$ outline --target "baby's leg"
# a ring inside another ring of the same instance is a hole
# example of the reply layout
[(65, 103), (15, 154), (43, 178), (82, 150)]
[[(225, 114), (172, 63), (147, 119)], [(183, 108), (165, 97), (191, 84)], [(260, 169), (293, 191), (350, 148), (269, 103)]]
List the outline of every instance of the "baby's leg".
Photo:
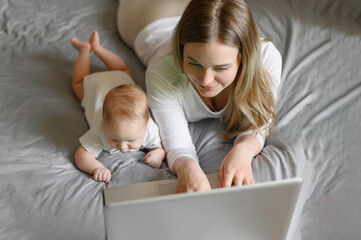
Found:
[(117, 16), (117, 22), (118, 30), (120, 35), (127, 45), (134, 49), (134, 42), (136, 37), (141, 30), (150, 23), (154, 21), (159, 19), (168, 17), (181, 16), (185, 8), (190, 0), (151, 0), (153, 1), (145, 0), (120, 0), (119, 4)]
[(70, 40), (74, 48), (78, 50), (78, 56), (75, 62), (73, 67), (72, 80), (72, 84), (73, 90), (76, 96), (80, 102), (82, 101), (84, 94), (83, 81), (84, 77), (90, 74), (90, 57), (91, 45), (87, 42), (83, 42), (78, 39), (79, 38), (74, 37)]
[(90, 44), (91, 44), (91, 48), (96, 55), (102, 60), (109, 70), (120, 70), (125, 72), (131, 76), (130, 71), (128, 67), (125, 63), (119, 56), (105, 48), (101, 45), (99, 35), (97, 31), (94, 31), (91, 36), (89, 40)]

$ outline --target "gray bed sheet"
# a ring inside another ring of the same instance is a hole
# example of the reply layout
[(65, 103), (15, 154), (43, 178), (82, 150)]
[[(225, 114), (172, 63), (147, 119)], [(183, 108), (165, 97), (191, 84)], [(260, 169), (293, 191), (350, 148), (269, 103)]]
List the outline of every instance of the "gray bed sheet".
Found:
[[(31, 0), (0, 0), (0, 225), (0, 239), (106, 239), (103, 212), (103, 191), (107, 186), (103, 183), (93, 181), (90, 176), (78, 170), (74, 164), (73, 155), (79, 144), (78, 138), (88, 130), (83, 111), (71, 89), (71, 70), (77, 53), (70, 44), (70, 38), (76, 36), (86, 41), (94, 29), (99, 31), (103, 45), (123, 57), (130, 67), (137, 84), (144, 88), (144, 67), (131, 49), (124, 44), (117, 31), (116, 20), (117, 0)], [(270, 135), (262, 152), (253, 160), (253, 171), (256, 182), (300, 176), (304, 181), (287, 239), (361, 239), (361, 163), (361, 123), (361, 2), (357, 0), (249, 0), (261, 35), (271, 40), (281, 52), (283, 59), (282, 83), (278, 103), (278, 122), (275, 131)], [(175, 178), (165, 164), (159, 169), (152, 169), (143, 162), (144, 152), (109, 155), (103, 152), (99, 159), (112, 170), (113, 178), (107, 187), (154, 180)], [(207, 120), (190, 124), (191, 133), (199, 154), (202, 167), (208, 172), (216, 172), (231, 143), (217, 137), (223, 128), (215, 121)], [(98, 71), (106, 68), (96, 57), (92, 56), (92, 70)]]

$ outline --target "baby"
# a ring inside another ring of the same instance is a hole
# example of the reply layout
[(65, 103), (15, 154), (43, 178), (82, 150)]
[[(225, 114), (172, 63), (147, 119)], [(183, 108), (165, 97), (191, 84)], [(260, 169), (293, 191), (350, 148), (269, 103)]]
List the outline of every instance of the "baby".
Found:
[[(136, 150), (142, 148), (149, 150), (145, 157), (145, 162), (150, 166), (154, 168), (159, 168), (165, 158), (165, 152), (162, 147), (158, 128), (150, 116), (147, 97), (145, 93), (141, 88), (134, 84), (129, 68), (121, 58), (112, 52), (104, 48), (100, 43), (98, 32), (94, 31), (88, 42), (83, 42), (74, 37), (71, 40), (73, 47), (78, 50), (78, 56), (73, 68), (72, 85), (75, 94), (85, 111), (85, 116), (90, 127), (89, 131), (79, 138), (81, 145), (75, 152), (75, 163), (80, 170), (93, 175), (94, 180), (99, 181), (109, 182), (111, 178), (111, 171), (96, 159), (100, 153), (104, 150), (111, 154), (119, 150), (124, 153), (130, 150)], [(96, 73), (90, 74), (90, 56), (92, 50), (104, 63), (110, 71)]]

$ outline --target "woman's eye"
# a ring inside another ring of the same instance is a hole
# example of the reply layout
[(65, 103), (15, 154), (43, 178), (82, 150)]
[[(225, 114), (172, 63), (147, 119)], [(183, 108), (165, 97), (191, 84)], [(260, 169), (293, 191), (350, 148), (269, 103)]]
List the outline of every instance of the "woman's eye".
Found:
[(201, 67), (201, 65), (196, 63), (190, 62), (189, 65), (197, 67)]
[(227, 69), (228, 68), (220, 67), (215, 69), (217, 71), (226, 71)]

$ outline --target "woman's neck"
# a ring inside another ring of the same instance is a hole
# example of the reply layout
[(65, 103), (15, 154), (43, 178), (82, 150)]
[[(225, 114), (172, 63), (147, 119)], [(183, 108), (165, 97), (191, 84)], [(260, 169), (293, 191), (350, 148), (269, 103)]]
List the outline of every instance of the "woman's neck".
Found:
[(201, 95), (197, 92), (203, 102), (210, 110), (214, 112), (218, 112), (222, 110), (227, 106), (228, 100), (229, 92), (228, 88), (224, 89), (224, 90), (214, 97), (212, 97), (208, 98)]

